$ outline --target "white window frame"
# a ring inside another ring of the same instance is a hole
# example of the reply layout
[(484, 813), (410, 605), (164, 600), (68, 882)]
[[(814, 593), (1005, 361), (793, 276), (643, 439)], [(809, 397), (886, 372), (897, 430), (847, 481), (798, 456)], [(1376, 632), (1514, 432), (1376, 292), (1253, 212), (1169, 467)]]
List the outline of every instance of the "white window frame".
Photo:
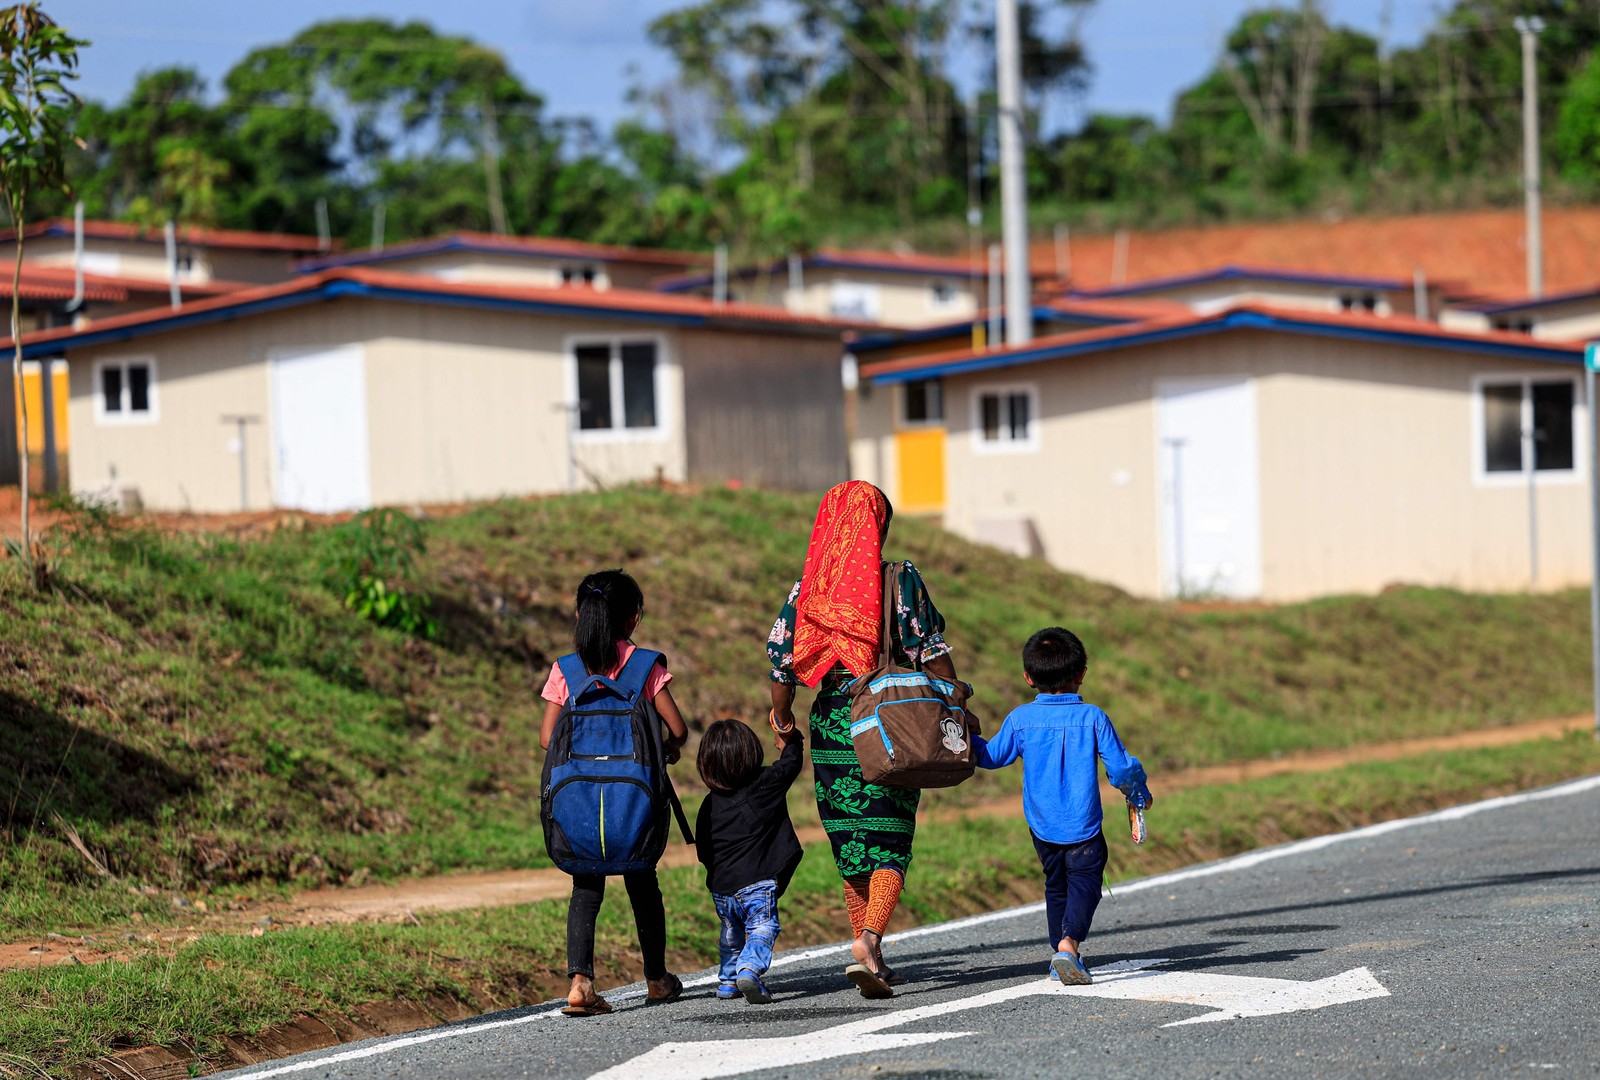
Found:
[(908, 396), (909, 382), (898, 384), (896, 398), (898, 427), (903, 430), (910, 430), (945, 427), (947, 421), (948, 411), (948, 397), (943, 379), (936, 376), (929, 378), (915, 381), (935, 384), (939, 389), (940, 403), (940, 418), (913, 420), (907, 416), (909, 400)]
[(1579, 483), (1586, 478), (1584, 463), (1590, 452), (1587, 440), (1589, 403), (1585, 401), (1581, 381), (1577, 375), (1558, 372), (1543, 374), (1520, 371), (1516, 372), (1475, 374), (1471, 380), (1471, 458), (1473, 483), (1480, 487), (1526, 487), (1529, 481), (1526, 463), (1517, 471), (1491, 472), (1486, 469), (1486, 423), (1483, 393), (1485, 386), (1515, 384), (1522, 386), (1522, 423), (1524, 430), (1529, 423), (1532, 406), (1531, 384), (1567, 381), (1573, 385), (1573, 468), (1561, 470), (1537, 470), (1534, 474), (1534, 483), (1541, 486), (1561, 486)]
[[(103, 426), (118, 426), (152, 424), (160, 421), (159, 375), (155, 356), (135, 355), (107, 358), (95, 361), (92, 366), (94, 414), (95, 424)], [(136, 413), (127, 407), (130, 403), (127, 369), (131, 365), (145, 365), (149, 368), (148, 410)], [(123, 410), (114, 413), (106, 411), (102, 377), (103, 370), (114, 367), (123, 369)]]
[[(669, 438), (672, 426), (664, 374), (671, 357), (668, 337), (660, 334), (637, 334), (570, 335), (564, 340), (566, 402), (571, 411), (570, 420), (573, 440), (581, 443), (660, 442)], [(586, 429), (579, 427), (579, 392), (577, 351), (579, 347), (603, 345), (609, 348), (611, 356), (608, 380), (611, 397), (611, 413), (614, 419), (624, 416), (621, 368), (621, 345), (651, 342), (656, 350), (653, 378), (656, 426), (647, 428), (612, 427)]]
[[(883, 305), (883, 286), (876, 282), (847, 279), (834, 279), (827, 283), (827, 305), (828, 317), (873, 322), (881, 321)], [(840, 313), (837, 308), (836, 297), (841, 294), (858, 298), (861, 302), (860, 306), (866, 310), (862, 313), (850, 312)]]
[[(969, 393), (969, 408), (971, 423), (971, 445), (975, 454), (1011, 454), (1036, 452), (1041, 448), (1040, 433), (1042, 421), (1039, 405), (1040, 397), (1038, 384), (1030, 382), (984, 384), (973, 386)], [(993, 394), (1003, 397), (1022, 393), (1028, 398), (1029, 418), (1027, 436), (1021, 440), (1002, 439), (991, 442), (983, 437), (982, 397)]]
[[(946, 279), (938, 279), (929, 282), (926, 295), (928, 310), (935, 312), (952, 312), (960, 309), (962, 305), (962, 289), (958, 284)], [(949, 298), (943, 302), (938, 299), (937, 291), (942, 288), (949, 290)]]
[[(558, 273), (562, 287), (575, 288), (589, 288), (600, 290), (609, 286), (603, 265), (596, 263), (561, 263)], [(581, 279), (585, 272), (591, 275), (589, 282)]]

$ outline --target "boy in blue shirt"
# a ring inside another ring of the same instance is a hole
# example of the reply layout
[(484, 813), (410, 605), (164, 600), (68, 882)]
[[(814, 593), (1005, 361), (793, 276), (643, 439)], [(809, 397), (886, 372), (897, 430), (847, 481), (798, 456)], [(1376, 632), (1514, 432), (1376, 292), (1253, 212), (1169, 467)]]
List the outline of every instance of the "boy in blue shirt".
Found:
[(1051, 965), (1054, 976), (1069, 984), (1089, 984), (1093, 980), (1079, 953), (1100, 900), (1107, 855), (1095, 758), (1103, 760), (1110, 783), (1121, 790), (1132, 806), (1142, 809), (1153, 804), (1142, 766), (1125, 749), (1105, 712), (1078, 696), (1088, 665), (1082, 641), (1065, 628), (1051, 627), (1036, 632), (1023, 647), (1023, 667), (1028, 684), (1040, 692), (1034, 701), (1011, 711), (992, 740), (974, 737), (977, 766), (997, 770), (1022, 757), (1024, 811), (1044, 872), (1048, 930), (1055, 955)]

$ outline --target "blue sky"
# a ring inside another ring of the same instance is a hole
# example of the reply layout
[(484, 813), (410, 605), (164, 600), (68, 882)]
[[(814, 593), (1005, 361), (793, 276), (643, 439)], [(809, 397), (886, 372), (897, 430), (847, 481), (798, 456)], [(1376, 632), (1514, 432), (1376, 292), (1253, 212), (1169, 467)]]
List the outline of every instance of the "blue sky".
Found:
[[(644, 27), (658, 14), (684, 5), (684, 0), (470, 0), (452, 5), (414, 0), (64, 0), (47, 0), (46, 9), (74, 32), (94, 42), (83, 58), (82, 94), (103, 100), (121, 100), (139, 71), (178, 63), (196, 67), (213, 84), (253, 46), (285, 39), (313, 21), (337, 18), (383, 16), (399, 20), (420, 19), (447, 33), (468, 36), (500, 49), (529, 87), (544, 96), (553, 115), (591, 117), (604, 128), (631, 111), (624, 97), (633, 67), (646, 83), (663, 81), (672, 70), (665, 57), (648, 43)], [(1099, 0), (1084, 22), (1084, 38), (1097, 72), (1086, 103), (1089, 110), (1165, 115), (1175, 94), (1198, 79), (1213, 63), (1223, 34), (1244, 10), (1262, 4), (1243, 0)], [(1398, 47), (1416, 42), (1433, 20), (1440, 5), (1430, 0), (1328, 0), (1331, 19), (1377, 34), (1386, 9), (1390, 14), (1390, 41)], [(968, 74), (977, 68), (969, 56), (955, 66)]]

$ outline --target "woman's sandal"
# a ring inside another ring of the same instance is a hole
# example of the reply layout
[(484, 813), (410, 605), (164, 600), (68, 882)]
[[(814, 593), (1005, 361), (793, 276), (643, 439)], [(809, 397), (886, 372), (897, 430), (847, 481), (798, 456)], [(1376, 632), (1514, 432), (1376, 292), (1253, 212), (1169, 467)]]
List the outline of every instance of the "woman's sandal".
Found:
[(845, 968), (845, 974), (849, 981), (856, 986), (864, 998), (873, 999), (883, 999), (892, 998), (895, 993), (884, 977), (883, 973), (874, 970), (863, 964), (854, 963)]
[[(889, 979), (893, 974), (885, 966), (875, 969), (863, 963), (857, 962), (846, 967), (845, 975), (858, 989), (863, 997), (870, 999), (881, 999), (892, 998), (895, 994)], [(882, 935), (876, 935), (880, 941)], [(863, 933), (873, 933), (869, 930)]]
[(647, 995), (646, 1004), (663, 1004), (677, 1001), (681, 996), (684, 990), (683, 984), (679, 977), (669, 972), (665, 977), (667, 984), (667, 991), (659, 996), (652, 989)]
[(614, 1011), (611, 1005), (603, 998), (597, 995), (590, 1000), (578, 1005), (570, 1004), (560, 1010), (562, 1015), (572, 1017), (584, 1017), (609, 1014)]

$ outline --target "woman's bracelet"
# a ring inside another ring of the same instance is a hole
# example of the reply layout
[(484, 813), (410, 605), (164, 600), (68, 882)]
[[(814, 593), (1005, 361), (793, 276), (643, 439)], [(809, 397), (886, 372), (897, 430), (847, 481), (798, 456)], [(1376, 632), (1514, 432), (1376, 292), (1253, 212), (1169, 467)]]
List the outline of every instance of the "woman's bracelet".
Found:
[(775, 733), (782, 735), (790, 733), (795, 730), (795, 726), (792, 722), (786, 727), (781, 727), (777, 724), (775, 709), (769, 711), (769, 725)]

